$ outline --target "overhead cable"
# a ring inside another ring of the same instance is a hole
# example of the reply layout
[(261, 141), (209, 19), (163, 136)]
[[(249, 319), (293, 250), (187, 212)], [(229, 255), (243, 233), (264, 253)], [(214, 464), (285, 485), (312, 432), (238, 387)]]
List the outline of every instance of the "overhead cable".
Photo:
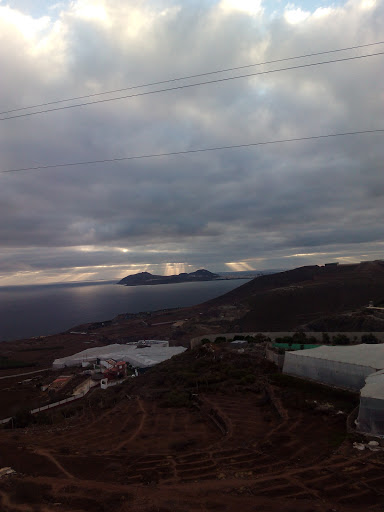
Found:
[(90, 102), (79, 103), (55, 108), (20, 114), (12, 116), (0, 118), (0, 121), (31, 116), (51, 112), (58, 111), (80, 107), (103, 103), (136, 97), (150, 95), (170, 91), (190, 88), (198, 86), (222, 82), (225, 82), (237, 79), (269, 74), (278, 72), (311, 67), (332, 63), (356, 60), (375, 56), (384, 55), (384, 52), (378, 52), (376, 53), (331, 60), (305, 64), (283, 68), (239, 75), (232, 77), (228, 77), (196, 83), (183, 85), (151, 91), (148, 91), (121, 96), (113, 98), (102, 99)]
[(191, 75), (137, 85), (106, 91), (58, 100), (32, 105), (25, 107), (17, 108), (0, 112), (0, 115), (2, 115), (25, 110), (67, 102), (110, 94), (114, 94), (119, 92), (168, 83), (222, 73), (264, 65), (278, 63), (293, 60), (346, 51), (369, 47), (384, 44), (384, 41), (379, 41), (371, 43), (324, 51), (311, 53), (290, 57), (272, 60), (224, 69), (217, 70)]
[(371, 130), (364, 130), (348, 132), (320, 135), (277, 140), (231, 145), (215, 147), (203, 148), (162, 153), (158, 153), (121, 157), (110, 158), (106, 159), (64, 163), (30, 167), (9, 169), (0, 171), (0, 173), (11, 173), (24, 171), (41, 170), (65, 167), (89, 165), (134, 160), (174, 156), (197, 153), (210, 152), (233, 149), (246, 148), (267, 145), (322, 139), (347, 136), (372, 134), (377, 133), (384, 133), (384, 129), (375, 129)]

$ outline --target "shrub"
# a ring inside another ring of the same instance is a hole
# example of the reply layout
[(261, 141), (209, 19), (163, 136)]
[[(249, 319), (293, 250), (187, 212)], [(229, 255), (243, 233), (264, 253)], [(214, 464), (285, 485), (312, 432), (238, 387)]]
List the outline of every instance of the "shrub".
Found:
[(342, 334), (337, 334), (332, 337), (332, 345), (348, 345), (350, 344), (350, 340), (346, 335)]
[(226, 342), (226, 338), (222, 336), (219, 336), (218, 338), (217, 336), (214, 342), (215, 343), (217, 344), (220, 343)]
[(306, 333), (302, 331), (298, 331), (293, 334), (292, 339), (294, 343), (305, 343), (307, 340)]
[(374, 335), (371, 333), (363, 335), (362, 334), (361, 341), (362, 343), (371, 344), (375, 344), (379, 343), (379, 339)]

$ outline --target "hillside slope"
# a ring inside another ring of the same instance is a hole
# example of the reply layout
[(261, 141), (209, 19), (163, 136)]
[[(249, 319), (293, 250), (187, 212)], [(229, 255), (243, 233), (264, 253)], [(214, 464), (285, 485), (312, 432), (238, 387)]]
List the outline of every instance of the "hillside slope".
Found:
[(384, 296), (384, 264), (381, 260), (356, 264), (325, 267), (309, 266), (271, 275), (260, 276), (240, 287), (212, 301), (207, 302), (206, 306), (212, 307), (228, 304), (238, 304), (246, 307), (248, 311), (241, 319), (237, 320), (236, 325), (244, 331), (294, 330), (305, 324), (320, 319), (325, 316), (340, 314), (368, 305), (369, 301), (380, 302)]

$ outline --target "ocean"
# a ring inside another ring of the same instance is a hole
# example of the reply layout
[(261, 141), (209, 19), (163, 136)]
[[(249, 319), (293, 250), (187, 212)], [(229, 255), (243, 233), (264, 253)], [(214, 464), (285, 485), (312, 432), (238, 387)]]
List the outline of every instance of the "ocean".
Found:
[(0, 341), (13, 340), (62, 332), (83, 323), (108, 320), (121, 313), (134, 313), (195, 305), (221, 295), (245, 283), (246, 279), (229, 280), (130, 287), (118, 285), (113, 282), (81, 283), (75, 283), (48, 285), (37, 285), (0, 287)]

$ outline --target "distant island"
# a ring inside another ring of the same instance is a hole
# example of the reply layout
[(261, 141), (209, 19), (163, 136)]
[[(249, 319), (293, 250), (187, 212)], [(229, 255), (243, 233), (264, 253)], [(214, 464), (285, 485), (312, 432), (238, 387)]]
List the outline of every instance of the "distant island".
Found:
[(177, 275), (161, 276), (163, 275), (153, 275), (147, 272), (142, 272), (132, 275), (130, 275), (120, 280), (117, 284), (128, 286), (154, 285), (161, 284), (170, 284), (188, 282), (207, 281), (229, 279), (204, 269), (201, 269), (194, 272), (188, 273), (181, 273)]

